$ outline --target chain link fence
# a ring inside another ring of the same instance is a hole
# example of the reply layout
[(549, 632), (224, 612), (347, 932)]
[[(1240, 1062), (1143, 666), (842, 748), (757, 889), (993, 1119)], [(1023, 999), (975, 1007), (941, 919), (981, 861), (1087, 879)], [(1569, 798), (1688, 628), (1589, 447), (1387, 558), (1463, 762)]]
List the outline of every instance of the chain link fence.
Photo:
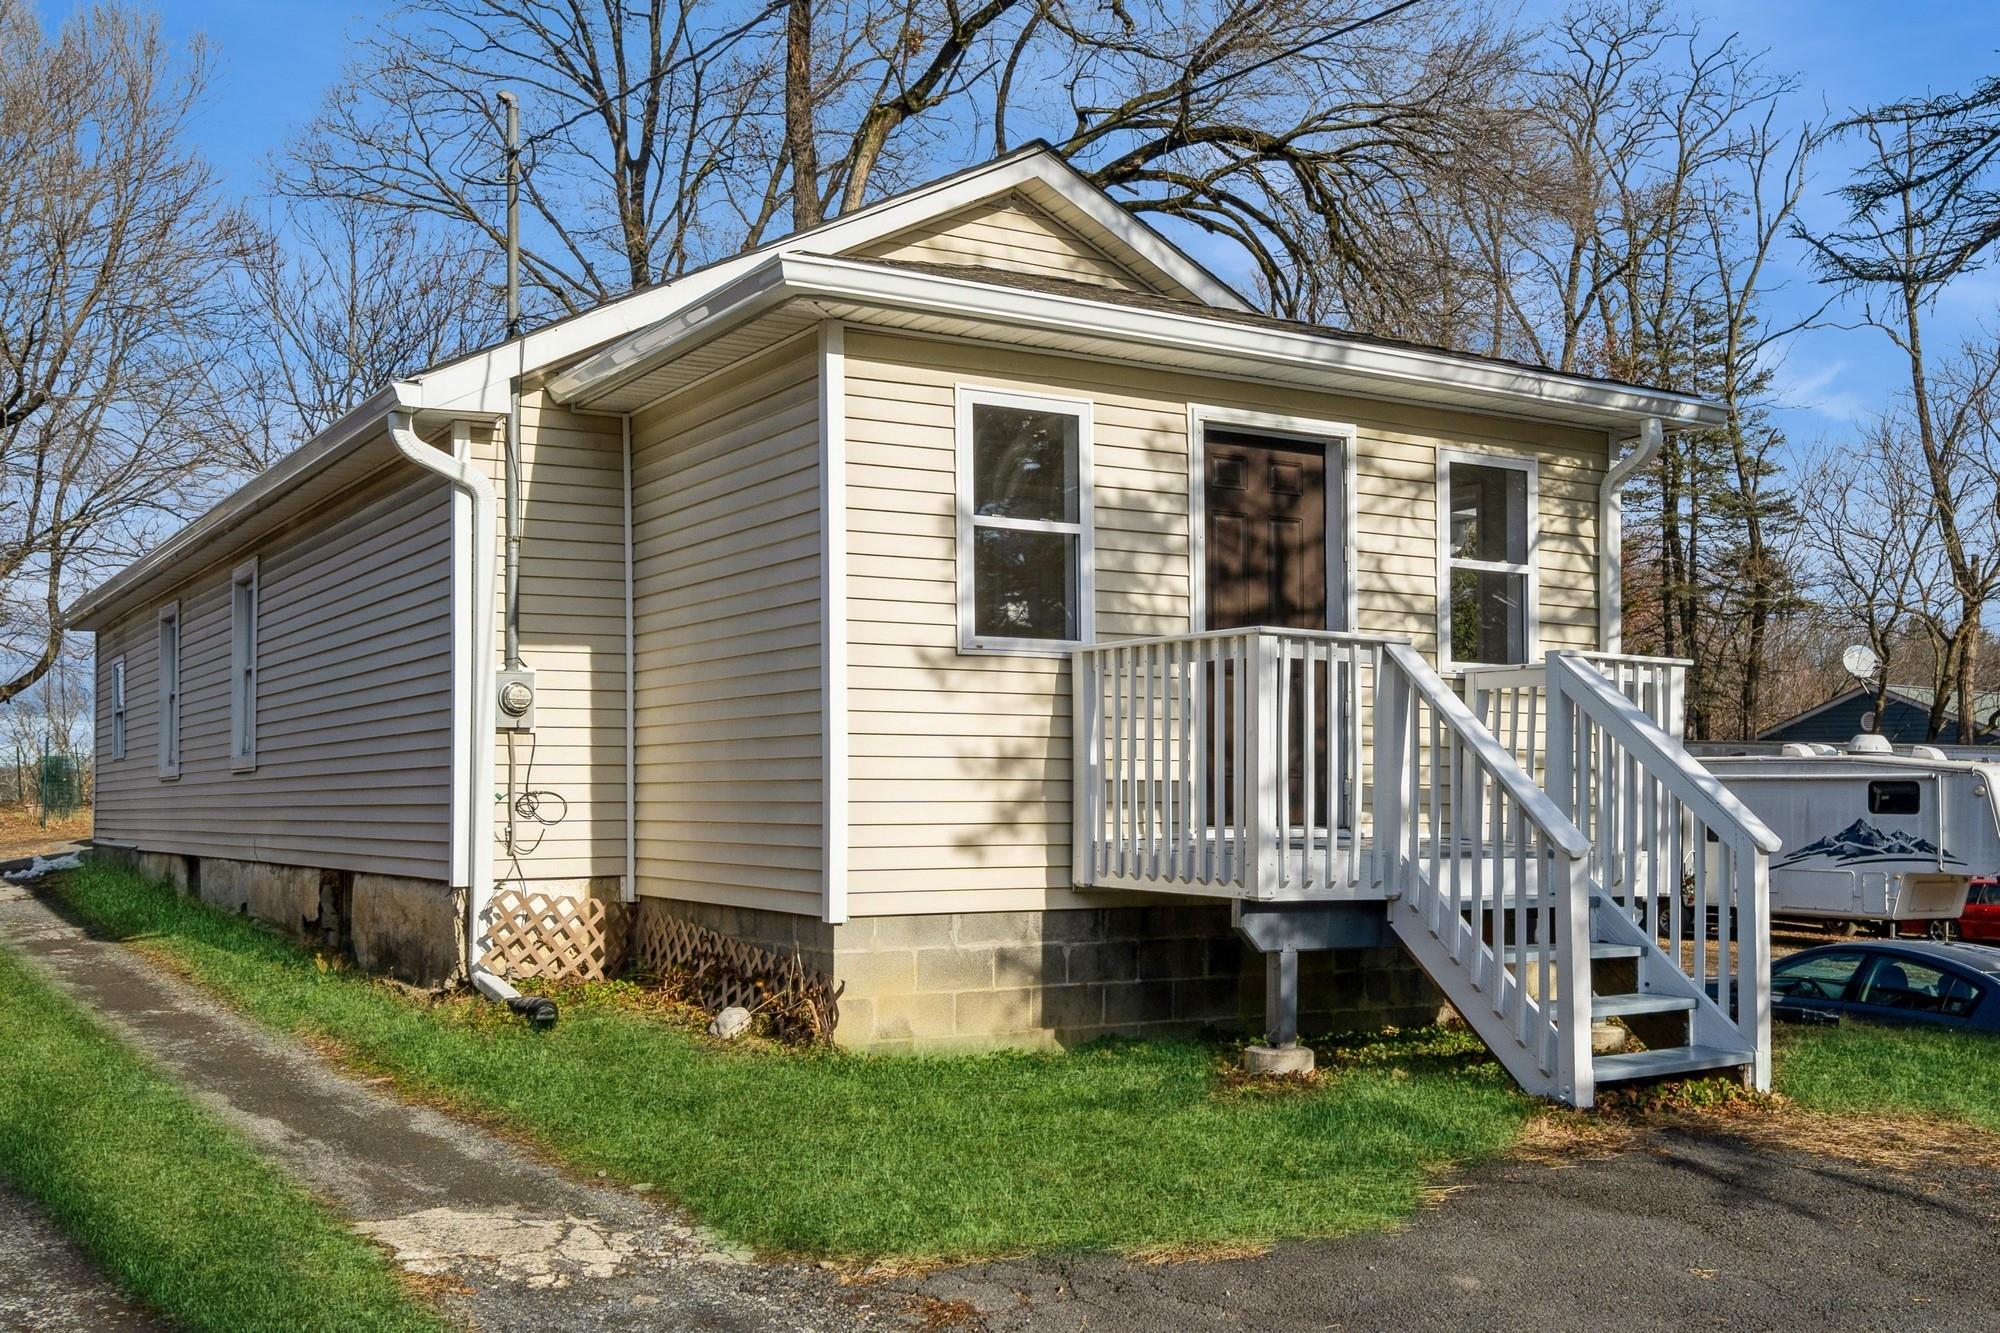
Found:
[(91, 804), (93, 766), (90, 755), (64, 752), (32, 753), (17, 751), (0, 764), (0, 807), (21, 806), (36, 812), (44, 825), (51, 819), (65, 819)]

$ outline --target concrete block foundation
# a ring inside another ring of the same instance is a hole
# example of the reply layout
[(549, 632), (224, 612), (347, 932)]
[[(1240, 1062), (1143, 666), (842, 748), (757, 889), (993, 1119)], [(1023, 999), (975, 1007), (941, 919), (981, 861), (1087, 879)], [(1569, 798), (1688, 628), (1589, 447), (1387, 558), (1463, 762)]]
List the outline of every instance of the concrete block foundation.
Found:
[[(1235, 934), (1227, 904), (1173, 904), (1050, 911), (865, 917), (836, 926), (801, 916), (648, 897), (640, 910), (666, 912), (775, 952), (798, 952), (805, 963), (843, 987), (835, 1039), (849, 1048), (880, 1051), (962, 1048), (1067, 1046), (1107, 1035), (1167, 1034), (1209, 1030), (1256, 1035), (1264, 1021), (1264, 957)], [(1401, 949), (1392, 946), (1301, 954), (1301, 1027), (1308, 1033), (1422, 1025), (1437, 1020), (1445, 999)]]
[(224, 910), (250, 916), (316, 945), (350, 954), (363, 969), (387, 973), (416, 985), (441, 985), (460, 972), (460, 902), (448, 885), (432, 880), (101, 846), (93, 853)]

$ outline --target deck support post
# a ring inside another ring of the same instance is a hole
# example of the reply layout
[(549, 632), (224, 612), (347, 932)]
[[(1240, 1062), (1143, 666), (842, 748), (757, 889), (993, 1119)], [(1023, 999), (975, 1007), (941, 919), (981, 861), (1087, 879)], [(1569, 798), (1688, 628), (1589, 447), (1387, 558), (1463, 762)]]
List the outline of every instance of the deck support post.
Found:
[(1312, 1072), (1315, 1064), (1314, 1051), (1298, 1043), (1299, 951), (1288, 946), (1264, 953), (1266, 972), (1266, 1042), (1246, 1047), (1242, 1059), (1244, 1067), (1252, 1075), (1269, 1076), (1299, 1075)]
[(1296, 949), (1286, 948), (1265, 955), (1266, 975), (1266, 1035), (1271, 1044), (1281, 1047), (1296, 1045), (1298, 1037), (1299, 956)]

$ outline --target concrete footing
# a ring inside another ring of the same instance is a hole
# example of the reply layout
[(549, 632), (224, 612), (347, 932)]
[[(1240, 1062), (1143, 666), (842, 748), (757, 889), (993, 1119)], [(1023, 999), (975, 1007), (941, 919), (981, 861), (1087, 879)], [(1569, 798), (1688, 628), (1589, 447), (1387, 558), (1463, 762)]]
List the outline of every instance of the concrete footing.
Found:
[(1259, 1044), (1246, 1047), (1243, 1052), (1242, 1065), (1246, 1072), (1256, 1076), (1283, 1076), (1310, 1073), (1315, 1069), (1315, 1056), (1311, 1047), (1295, 1044), (1272, 1046)]

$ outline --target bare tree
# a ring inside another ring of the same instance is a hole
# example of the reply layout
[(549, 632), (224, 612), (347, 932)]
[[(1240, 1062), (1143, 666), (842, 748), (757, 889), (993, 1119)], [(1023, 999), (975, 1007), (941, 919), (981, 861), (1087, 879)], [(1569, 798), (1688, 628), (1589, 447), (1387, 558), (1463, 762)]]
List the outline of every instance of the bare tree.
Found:
[(501, 332), (502, 299), (482, 254), (452, 243), (408, 214), (379, 217), (350, 200), (321, 205), (296, 204), (284, 209), (250, 252), (240, 274), (243, 320), (238, 347), (226, 370), (236, 376), (246, 409), (220, 437), (236, 441), (243, 466), (257, 469), (329, 425), (385, 382), (448, 358)]
[[(1950, 697), (1950, 663), (1946, 650), (1954, 609), (1952, 574), (1937, 542), (1938, 520), (1925, 470), (1911, 458), (1903, 428), (1893, 418), (1879, 419), (1856, 447), (1827, 454), (1809, 472), (1802, 490), (1799, 543), (1811, 557), (1812, 587), (1827, 622), (1844, 633), (1860, 635), (1882, 663), (1873, 709), (1879, 720), (1901, 663), (1927, 664), (1934, 673), (1934, 710), (1928, 735), (1935, 738)], [(1923, 639), (1930, 651), (1910, 655), (1904, 651), (1913, 636)]]
[(1809, 245), (1823, 281), (1860, 300), (1864, 321), (1882, 331), (1905, 357), (1909, 381), (1908, 400), (1914, 439), (1929, 478), (1940, 543), (1951, 568), (1960, 607), (1949, 650), (1959, 704), (1961, 742), (1974, 740), (1973, 697), (1979, 670), (1980, 627), (1986, 605), (2000, 586), (2000, 549), (1968, 540), (1967, 524), (1982, 520), (1991, 498), (1967, 492), (1980, 486), (1981, 470), (1966, 465), (1978, 453), (1981, 424), (1977, 406), (1989, 394), (1994, 372), (1983, 357), (1971, 357), (1950, 372), (1952, 402), (1941, 405), (1924, 338), (1925, 319), (1940, 290), (1961, 270), (1944, 259), (1959, 242), (1949, 202), (1943, 214), (1913, 185), (1885, 194), (1875, 187), (1880, 179), (1911, 181), (1918, 174), (1921, 148), (1909, 125), (1880, 125), (1862, 120), (1848, 127), (1868, 147), (1868, 161), (1843, 193), (1851, 205), (1843, 225), (1823, 235), (1797, 232)]
[(791, 225), (799, 228), (966, 158), (967, 125), (991, 124), (996, 149), (1038, 134), (1134, 210), (1167, 214), (1244, 245), (1277, 308), (1307, 309), (1334, 265), (1366, 265), (1372, 235), (1405, 206), (1418, 169), (1474, 156), (1504, 121), (1479, 94), (1506, 81), (1512, 45), (1452, 0), (1220, 0), (1082, 5), (1063, 0), (874, 0), (698, 5), (691, 0), (594, 9), (541, 0), (421, 0), (369, 41), (366, 58), (302, 143), (287, 187), (294, 193), (449, 219), (496, 248), (494, 88), (519, 85), (527, 95), (524, 279), (550, 310), (574, 310), (766, 240), (789, 199)]
[(204, 427), (218, 417), (210, 378), (229, 321), (221, 277), (237, 252), (239, 228), (215, 203), (211, 173), (187, 145), (187, 122), (206, 80), (206, 53), (197, 44), (178, 73), (153, 21), (110, 7), (79, 14), (47, 41), (24, 0), (0, 0), (0, 248), (0, 703), (42, 679), (62, 649), (61, 603), (81, 577), (139, 548), (154, 526), (186, 510), (192, 489), (214, 474), (218, 461)]

